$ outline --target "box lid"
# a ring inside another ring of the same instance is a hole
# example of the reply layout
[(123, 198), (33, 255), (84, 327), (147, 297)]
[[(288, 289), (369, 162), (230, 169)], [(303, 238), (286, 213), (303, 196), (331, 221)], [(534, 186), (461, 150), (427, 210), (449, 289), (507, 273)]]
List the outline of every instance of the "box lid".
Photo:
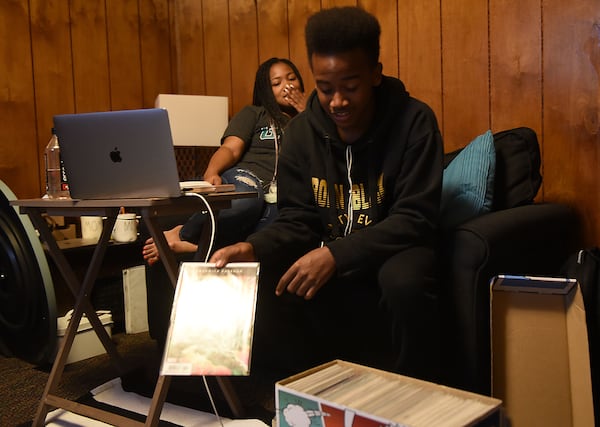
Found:
[[(64, 336), (72, 316), (74, 310), (69, 310), (64, 317), (57, 317), (57, 336)], [(96, 312), (98, 316), (101, 323), (106, 326), (113, 323), (112, 319), (111, 310), (98, 310)], [(91, 324), (84, 313), (78, 327), (78, 332), (87, 330), (92, 329)]]

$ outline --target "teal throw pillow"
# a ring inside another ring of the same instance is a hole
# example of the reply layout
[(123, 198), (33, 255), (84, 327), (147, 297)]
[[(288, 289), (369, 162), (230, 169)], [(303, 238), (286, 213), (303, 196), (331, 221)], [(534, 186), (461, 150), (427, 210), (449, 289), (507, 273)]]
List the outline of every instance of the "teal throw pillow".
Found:
[(493, 199), (494, 178), (496, 158), (493, 133), (489, 130), (483, 134), (477, 137), (458, 154), (444, 170), (441, 203), (441, 224), (444, 229), (452, 228), (468, 220), (491, 210)]

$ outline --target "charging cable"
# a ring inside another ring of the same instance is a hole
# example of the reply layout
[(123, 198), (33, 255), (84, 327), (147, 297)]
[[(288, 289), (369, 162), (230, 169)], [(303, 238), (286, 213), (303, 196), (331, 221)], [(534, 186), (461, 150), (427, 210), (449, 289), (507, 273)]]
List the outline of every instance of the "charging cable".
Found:
[(215, 237), (216, 227), (216, 223), (214, 213), (207, 200), (204, 196), (198, 193), (190, 192), (186, 192), (184, 196), (191, 196), (200, 198), (205, 205), (210, 218), (211, 224), (211, 233), (208, 250), (206, 255), (205, 262), (208, 262), (214, 243)]
[[(210, 218), (211, 224), (211, 233), (209, 245), (205, 260), (207, 263), (211, 253), (215, 238), (216, 227), (216, 223), (214, 213), (211, 207), (206, 198), (202, 195), (198, 193), (190, 192), (186, 192), (184, 196), (191, 196), (200, 198), (205, 205)], [(215, 415), (221, 427), (225, 427), (224, 426), (223, 422), (218, 412), (211, 392), (207, 381), (206, 376), (202, 375), (204, 385), (206, 390), (213, 409)]]

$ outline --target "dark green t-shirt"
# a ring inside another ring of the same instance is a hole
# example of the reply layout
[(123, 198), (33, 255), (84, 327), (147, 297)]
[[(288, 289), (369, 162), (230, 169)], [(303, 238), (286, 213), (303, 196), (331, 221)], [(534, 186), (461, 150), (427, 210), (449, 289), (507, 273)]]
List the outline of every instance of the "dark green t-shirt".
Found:
[[(227, 136), (237, 136), (245, 142), (245, 151), (237, 165), (235, 167), (249, 170), (255, 174), (265, 183), (270, 182), (273, 177), (275, 164), (276, 152), (276, 141), (274, 132), (270, 125), (270, 117), (265, 108), (251, 105), (245, 107), (232, 117), (225, 131), (221, 143)], [(279, 142), (281, 137), (279, 129), (277, 130)]]

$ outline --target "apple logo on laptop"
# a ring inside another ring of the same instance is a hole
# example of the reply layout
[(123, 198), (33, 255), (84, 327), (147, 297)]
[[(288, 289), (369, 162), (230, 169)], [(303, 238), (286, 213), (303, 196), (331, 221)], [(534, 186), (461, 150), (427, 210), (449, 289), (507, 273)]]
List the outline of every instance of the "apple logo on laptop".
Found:
[(110, 153), (110, 157), (113, 162), (116, 163), (122, 162), (122, 159), (121, 154), (117, 147), (115, 147)]

